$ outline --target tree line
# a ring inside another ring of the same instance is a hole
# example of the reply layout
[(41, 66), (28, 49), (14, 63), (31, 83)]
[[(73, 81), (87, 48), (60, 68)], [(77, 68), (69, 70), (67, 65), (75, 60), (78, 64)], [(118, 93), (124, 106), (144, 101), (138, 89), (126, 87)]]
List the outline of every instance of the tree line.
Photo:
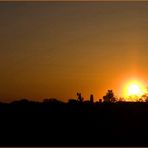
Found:
[[(114, 90), (108, 89), (110, 90), (107, 90), (106, 94), (102, 97), (103, 98), (98, 100), (100, 104), (101, 103), (103, 102), (110, 103), (121, 102), (125, 102), (126, 100), (125, 98), (119, 97), (121, 98), (116, 97), (113, 91)], [(129, 95), (128, 100), (132, 100), (132, 99), (136, 102), (148, 102), (148, 93), (143, 94), (141, 97), (139, 97), (135, 95), (130, 96)], [(81, 93), (77, 93), (77, 100), (78, 102), (82, 102), (86, 101), (84, 99), (84, 97), (82, 97)], [(89, 102), (92, 103), (94, 102), (94, 97), (92, 93), (90, 96)]]

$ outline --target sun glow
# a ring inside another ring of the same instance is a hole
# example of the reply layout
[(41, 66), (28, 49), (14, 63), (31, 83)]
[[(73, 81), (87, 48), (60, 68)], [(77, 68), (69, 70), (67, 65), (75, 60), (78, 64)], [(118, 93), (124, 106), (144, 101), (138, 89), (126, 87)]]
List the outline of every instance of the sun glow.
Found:
[(126, 101), (138, 101), (136, 100), (142, 96), (142, 95), (146, 93), (146, 88), (143, 83), (140, 82), (142, 81), (134, 80), (130, 80), (132, 81), (128, 81), (124, 87), (124, 94), (123, 95)]
[(142, 93), (139, 85), (135, 84), (132, 84), (128, 86), (128, 94), (129, 96), (134, 95), (141, 95), (141, 93)]

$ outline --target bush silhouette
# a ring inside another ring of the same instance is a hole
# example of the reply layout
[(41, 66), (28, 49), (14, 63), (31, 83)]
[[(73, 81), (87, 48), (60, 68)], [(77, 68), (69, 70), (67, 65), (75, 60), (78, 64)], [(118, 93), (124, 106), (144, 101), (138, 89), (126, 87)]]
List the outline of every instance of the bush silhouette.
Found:
[(81, 93), (77, 93), (78, 99), (79, 102), (82, 103), (84, 99), (81, 95)]
[(115, 102), (116, 100), (116, 99), (112, 90), (108, 90), (105, 96), (103, 96), (104, 103), (105, 102)]

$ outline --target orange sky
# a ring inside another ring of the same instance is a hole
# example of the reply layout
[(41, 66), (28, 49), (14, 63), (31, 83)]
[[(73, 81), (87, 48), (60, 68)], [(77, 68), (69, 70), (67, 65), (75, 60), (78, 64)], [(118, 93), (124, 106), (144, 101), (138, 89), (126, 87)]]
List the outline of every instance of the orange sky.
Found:
[(102, 98), (108, 89), (113, 89), (113, 90), (117, 96), (122, 96), (122, 87), (126, 81), (133, 78), (133, 77), (145, 82), (147, 86), (147, 79), (148, 71), (147, 66), (148, 60), (147, 56), (148, 52), (148, 2), (64, 2), (6, 2), (0, 2), (0, 30), (1, 34), (0, 39), (0, 97), (1, 101), (10, 101), (21, 98), (27, 98), (40, 100), (49, 97), (55, 97), (66, 101), (70, 98), (75, 98), (77, 92), (81, 92), (85, 98), (89, 98), (89, 94), (93, 93), (96, 99)]

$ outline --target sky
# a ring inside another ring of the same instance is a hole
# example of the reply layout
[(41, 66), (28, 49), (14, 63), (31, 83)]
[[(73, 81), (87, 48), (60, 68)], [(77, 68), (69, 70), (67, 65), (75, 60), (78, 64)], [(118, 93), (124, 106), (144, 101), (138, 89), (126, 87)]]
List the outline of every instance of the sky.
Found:
[(39, 101), (45, 98), (57, 98), (66, 101), (72, 98), (77, 98), (76, 93), (81, 91), (83, 98), (88, 99), (90, 94), (94, 94), (96, 100), (103, 97), (108, 89), (112, 89), (117, 97), (122, 96), (123, 87), (125, 83), (132, 79), (137, 79), (144, 83), (147, 87), (148, 77), (148, 55), (148, 2), (0, 2), (0, 86), (0, 101), (11, 101), (22, 98), (27, 98)]

